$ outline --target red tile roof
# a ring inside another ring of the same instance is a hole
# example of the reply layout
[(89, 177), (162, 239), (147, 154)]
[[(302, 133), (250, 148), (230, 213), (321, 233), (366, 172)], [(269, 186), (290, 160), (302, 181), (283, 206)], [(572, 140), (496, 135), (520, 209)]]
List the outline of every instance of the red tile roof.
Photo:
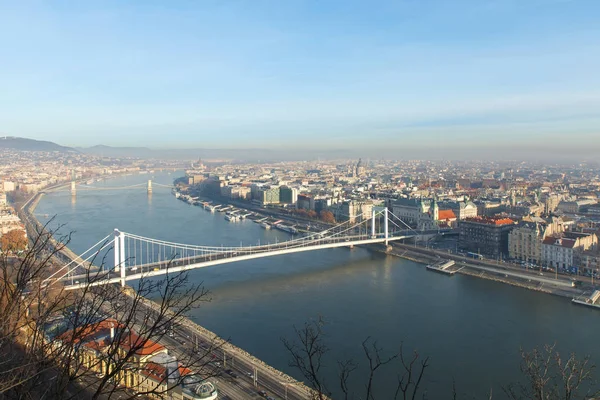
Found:
[[(96, 323), (89, 324), (76, 332), (76, 336), (74, 339), (75, 343), (88, 340), (92, 340), (94, 336), (99, 336), (102, 334), (109, 334), (111, 328), (115, 328), (123, 327), (123, 325), (118, 323), (115, 319), (109, 318)], [(59, 336), (59, 339), (64, 340), (70, 340), (73, 334), (73, 330), (68, 331)]]
[(439, 210), (438, 215), (438, 219), (441, 220), (451, 220), (456, 219), (456, 215), (454, 214), (453, 210), (449, 209), (450, 210)]
[[(170, 377), (167, 376), (167, 369), (164, 365), (151, 361), (144, 365), (144, 366), (140, 371), (140, 373), (147, 377), (159, 382), (166, 382), (167, 378), (174, 377), (174, 372), (169, 373)], [(179, 364), (178, 367), (178, 372), (180, 376), (185, 376), (193, 373), (191, 370)]]
[(559, 246), (567, 248), (574, 248), (576, 241), (576, 239), (564, 238), (556, 237), (548, 236), (550, 237), (546, 237), (543, 241), (543, 244), (548, 245), (552, 245)]
[(493, 225), (511, 225), (515, 223), (512, 219), (508, 218), (494, 217), (483, 217), (477, 216), (479, 217), (474, 217), (466, 218), (465, 221), (473, 222), (477, 223)]
[(127, 351), (133, 347), (139, 347), (135, 354), (140, 355), (149, 355), (165, 349), (163, 346), (149, 339), (146, 339), (138, 335), (131, 330), (128, 335), (122, 339), (121, 343), (121, 347)]
[[(76, 332), (75, 343), (83, 342), (86, 347), (99, 351), (107, 347), (111, 344), (110, 335), (111, 328), (119, 329), (126, 327), (119, 323), (114, 319), (109, 318), (100, 322), (88, 325), (82, 328), (81, 332)], [(164, 350), (163, 346), (149, 339), (145, 339), (132, 331), (130, 331), (121, 337), (120, 347), (127, 351), (134, 347), (140, 347), (134, 354), (142, 356), (149, 355)], [(61, 335), (58, 339), (65, 340), (70, 340), (74, 330), (69, 330)]]
[(163, 366), (159, 364), (152, 362), (148, 362), (140, 371), (140, 373), (147, 377), (159, 382), (167, 380), (167, 369)]

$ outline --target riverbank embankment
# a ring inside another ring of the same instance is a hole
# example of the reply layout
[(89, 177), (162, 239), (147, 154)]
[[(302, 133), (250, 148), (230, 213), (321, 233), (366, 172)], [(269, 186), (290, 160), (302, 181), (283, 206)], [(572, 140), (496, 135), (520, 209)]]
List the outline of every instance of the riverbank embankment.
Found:
[[(228, 357), (235, 357), (236, 362), (244, 365), (246, 371), (251, 371), (253, 366), (261, 377), (261, 386), (269, 389), (275, 393), (284, 394), (284, 387), (290, 398), (303, 399), (312, 397), (310, 388), (295, 379), (271, 366), (244, 350), (219, 337), (217, 334), (197, 324), (191, 320), (186, 318), (178, 322), (183, 326), (193, 332), (208, 343), (219, 343), (220, 348), (226, 353)], [(34, 214), (35, 209), (46, 192), (43, 190), (28, 198), (21, 206), (21, 211), (26, 221), (32, 226), (32, 234), (45, 226), (37, 220)], [(148, 307), (156, 310), (160, 309), (160, 305), (149, 299), (145, 299), (144, 304)], [(71, 182), (67, 182), (61, 185), (52, 186), (52, 190), (59, 190), (64, 187), (68, 187)], [(61, 249), (74, 258), (79, 257), (65, 246)], [(57, 264), (65, 265), (66, 259), (56, 258)], [(134, 290), (132, 287), (127, 286), (125, 292), (129, 294)], [(267, 387), (265, 380), (269, 382)]]
[(564, 277), (553, 278), (534, 271), (518, 270), (510, 267), (487, 262), (467, 260), (463, 257), (449, 253), (406, 244), (394, 243), (389, 250), (374, 245), (371, 249), (393, 256), (404, 258), (422, 264), (436, 264), (442, 259), (454, 260), (456, 264), (453, 268), (456, 273), (494, 281), (535, 291), (559, 296), (571, 299), (582, 296), (588, 291), (584, 288), (572, 287), (571, 279)]

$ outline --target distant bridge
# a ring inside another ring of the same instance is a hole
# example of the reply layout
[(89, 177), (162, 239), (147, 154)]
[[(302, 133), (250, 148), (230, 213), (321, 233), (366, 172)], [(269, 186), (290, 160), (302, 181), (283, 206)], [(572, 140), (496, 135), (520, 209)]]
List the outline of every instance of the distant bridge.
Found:
[[(146, 188), (148, 193), (152, 193), (153, 189), (153, 185), (155, 186), (169, 188), (174, 188), (174, 185), (166, 185), (154, 182), (150, 179), (146, 182), (132, 185), (124, 186), (94, 186), (90, 184), (75, 181), (71, 181), (70, 186), (71, 195), (75, 196), (78, 191), (88, 191), (111, 190), (119, 190), (138, 189), (142, 189)], [(57, 187), (46, 191), (58, 191), (62, 189), (61, 187)]]
[[(78, 257), (79, 262), (72, 262), (64, 266), (44, 281), (49, 285), (61, 282), (67, 290), (90, 286), (120, 283), (123, 287), (127, 281), (235, 262), (280, 255), (317, 250), (380, 243), (387, 245), (391, 242), (421, 235), (446, 233), (442, 230), (416, 231), (407, 226), (401, 228), (402, 221), (386, 209), (379, 211), (373, 211), (369, 219), (359, 216), (359, 223), (344, 222), (324, 231), (281, 242), (248, 246), (225, 247), (192, 245), (170, 242), (119, 231), (115, 229), (114, 233), (107, 236)], [(87, 269), (86, 264), (104, 252), (113, 252), (114, 260), (114, 268)]]

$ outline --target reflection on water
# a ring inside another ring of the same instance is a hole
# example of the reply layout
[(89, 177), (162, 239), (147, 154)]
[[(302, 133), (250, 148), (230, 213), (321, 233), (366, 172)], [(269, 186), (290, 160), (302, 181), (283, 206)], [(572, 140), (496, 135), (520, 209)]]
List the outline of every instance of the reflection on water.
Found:
[[(326, 286), (356, 276), (363, 276), (366, 270), (371, 274), (384, 276), (386, 272), (373, 267), (373, 262), (378, 263), (388, 257), (377, 253), (370, 253), (364, 250), (358, 250), (364, 253), (360, 258), (343, 263), (335, 263), (325, 269), (307, 270), (301, 268), (279, 275), (268, 276), (260, 280), (240, 281), (229, 281), (218, 286), (213, 292), (214, 299), (233, 299), (243, 301), (256, 296), (257, 292), (268, 293), (273, 296), (286, 296), (303, 288), (317, 286)], [(386, 269), (392, 269), (392, 263), (385, 262)], [(241, 266), (246, 263), (250, 266), (250, 262), (240, 262)], [(222, 267), (227, 269), (227, 264)], [(191, 275), (192, 280), (195, 280), (193, 275)]]
[[(280, 342), (280, 337), (291, 337), (294, 325), (299, 327), (307, 320), (323, 314), (328, 322), (326, 333), (331, 352), (325, 369), (331, 383), (336, 377), (335, 359), (353, 358), (363, 362), (361, 343), (367, 336), (373, 336), (384, 349), (396, 350), (402, 340), (406, 349), (417, 348), (420, 353), (431, 357), (431, 366), (426, 379), (429, 399), (447, 398), (455, 378), (459, 395), (470, 394), (469, 398), (484, 398), (492, 387), (497, 394), (501, 385), (516, 379), (519, 373), (519, 349), (555, 342), (561, 351), (590, 355), (595, 363), (600, 362), (600, 349), (596, 344), (596, 333), (600, 328), (600, 316), (596, 310), (573, 306), (565, 299), (465, 276), (450, 277), (426, 271), (420, 264), (358, 248), (325, 250), (252, 260), (189, 271), (191, 282), (203, 282), (212, 293), (213, 301), (192, 312), (193, 319), (276, 367), (298, 377), (297, 371), (288, 368), (288, 358)], [(221, 213), (212, 214), (175, 199), (169, 189), (156, 186), (151, 197), (144, 190), (80, 192), (76, 203), (69, 193), (50, 193), (42, 199), (36, 211), (37, 216), (57, 214), (56, 224), (67, 223), (66, 232), (75, 231), (71, 245), (80, 254), (116, 228), (149, 237), (183, 243), (221, 246), (281, 241), (291, 238), (286, 233), (274, 230), (266, 231), (251, 221), (232, 223), (225, 221)], [(96, 183), (100, 185), (123, 186), (145, 182), (144, 176), (134, 175)], [(396, 375), (387, 372), (378, 383), (378, 388), (395, 387)], [(177, 175), (156, 174), (155, 182), (169, 185)]]

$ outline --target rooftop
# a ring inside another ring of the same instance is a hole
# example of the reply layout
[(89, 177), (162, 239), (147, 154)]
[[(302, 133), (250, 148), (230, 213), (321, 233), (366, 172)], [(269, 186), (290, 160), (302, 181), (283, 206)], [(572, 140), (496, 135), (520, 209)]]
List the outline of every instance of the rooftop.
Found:
[(465, 219), (465, 221), (483, 224), (500, 226), (505, 225), (512, 225), (516, 222), (509, 218), (501, 217), (487, 217), (480, 216), (476, 217), (470, 217)]
[(447, 220), (456, 219), (456, 215), (454, 214), (453, 210), (439, 210), (438, 215), (438, 219), (441, 220)]

